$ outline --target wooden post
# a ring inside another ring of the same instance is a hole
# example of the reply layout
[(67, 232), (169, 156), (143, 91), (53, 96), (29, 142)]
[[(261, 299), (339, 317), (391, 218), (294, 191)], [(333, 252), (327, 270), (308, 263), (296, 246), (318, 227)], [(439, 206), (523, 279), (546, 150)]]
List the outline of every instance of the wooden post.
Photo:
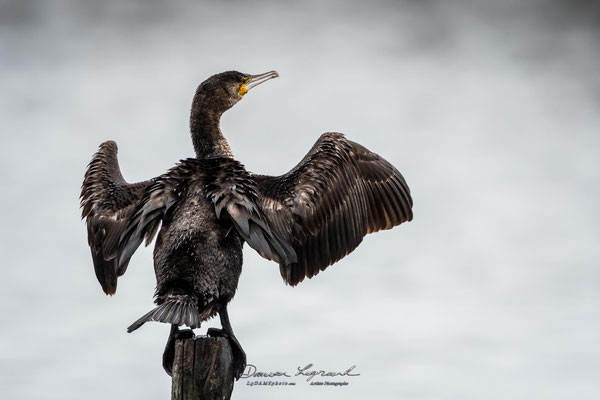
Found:
[(228, 340), (221, 337), (206, 337), (202, 336), (191, 339), (177, 340), (175, 346), (175, 355), (172, 376), (172, 400), (229, 400), (233, 389), (234, 379), (232, 351)]

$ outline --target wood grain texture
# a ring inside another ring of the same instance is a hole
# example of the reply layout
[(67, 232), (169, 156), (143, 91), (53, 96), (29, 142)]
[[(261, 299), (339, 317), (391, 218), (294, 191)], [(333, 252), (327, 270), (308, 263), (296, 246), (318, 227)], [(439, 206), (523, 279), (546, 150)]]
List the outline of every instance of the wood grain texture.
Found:
[(172, 379), (172, 400), (230, 400), (234, 384), (233, 361), (231, 348), (228, 340), (224, 338), (198, 337), (194, 339), (178, 340), (175, 346), (175, 356)]

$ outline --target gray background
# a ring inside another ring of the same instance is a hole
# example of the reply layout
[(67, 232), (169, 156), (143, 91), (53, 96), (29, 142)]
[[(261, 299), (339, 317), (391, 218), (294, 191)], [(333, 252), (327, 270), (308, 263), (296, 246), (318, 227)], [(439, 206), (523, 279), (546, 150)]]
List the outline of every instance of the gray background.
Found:
[(276, 69), (282, 77), (258, 88), (224, 116), (222, 127), (237, 157), (251, 171), (279, 175), (295, 165), (323, 131), (341, 131), (389, 160), (402, 171), (414, 192), (415, 221), (392, 230), (367, 237), (358, 250), (317, 277), (293, 289), (283, 285), (276, 266), (247, 249), (238, 293), (230, 307), (232, 323), (250, 361), (262, 370), (291, 370), (308, 363), (335, 371), (354, 365), (360, 374), (345, 388), (311, 387), (299, 381), (297, 387), (251, 387), (239, 382), (233, 399), (535, 399), (597, 399), (600, 395), (600, 272), (598, 268), (600, 164), (600, 18), (598, 3), (587, 1), (446, 1), (328, 2), (42, 1), (0, 1), (0, 112), (2, 191), (0, 309), (0, 398), (5, 399), (168, 399), (171, 383), (159, 365), (168, 326), (151, 324), (130, 335), (124, 328), (152, 307), (154, 280), (150, 249), (139, 250), (113, 298), (104, 296), (94, 276), (83, 224), (79, 219), (78, 194), (84, 169), (99, 143), (110, 138), (119, 142), (121, 168), (130, 182), (161, 174), (179, 159), (193, 154), (188, 132), (188, 111), (196, 85), (212, 74), (232, 68), (254, 74)]

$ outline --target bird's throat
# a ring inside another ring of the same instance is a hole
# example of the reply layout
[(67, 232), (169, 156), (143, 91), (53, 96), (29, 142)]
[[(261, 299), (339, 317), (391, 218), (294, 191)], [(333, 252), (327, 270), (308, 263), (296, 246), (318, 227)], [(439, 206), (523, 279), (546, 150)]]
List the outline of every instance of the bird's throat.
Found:
[(203, 112), (200, 110), (193, 110), (190, 120), (190, 127), (192, 139), (197, 158), (201, 159), (213, 157), (233, 157), (230, 146), (220, 130), (220, 122), (221, 114), (212, 112)]

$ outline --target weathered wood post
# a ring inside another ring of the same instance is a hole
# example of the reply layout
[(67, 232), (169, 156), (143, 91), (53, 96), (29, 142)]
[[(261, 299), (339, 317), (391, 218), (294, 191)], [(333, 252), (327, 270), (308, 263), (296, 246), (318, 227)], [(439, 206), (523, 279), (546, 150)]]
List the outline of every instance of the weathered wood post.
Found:
[(175, 346), (175, 355), (172, 376), (172, 400), (229, 400), (233, 389), (234, 379), (232, 351), (228, 339), (220, 337), (206, 337), (202, 336), (190, 339), (177, 340)]

